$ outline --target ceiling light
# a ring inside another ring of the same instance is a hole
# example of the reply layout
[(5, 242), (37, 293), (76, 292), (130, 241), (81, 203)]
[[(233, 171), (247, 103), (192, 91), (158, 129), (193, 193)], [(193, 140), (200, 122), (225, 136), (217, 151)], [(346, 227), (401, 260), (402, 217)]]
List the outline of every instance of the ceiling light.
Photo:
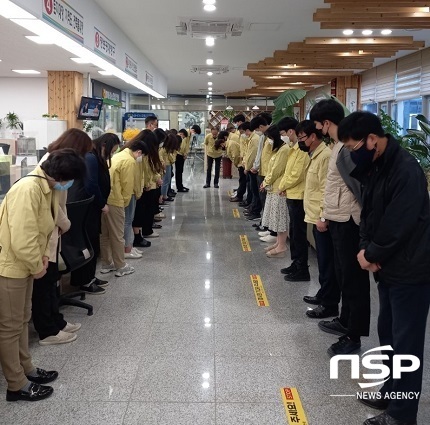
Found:
[(216, 6), (214, 5), (205, 5), (204, 8), (205, 11), (212, 12), (216, 10)]
[(363, 30), (362, 33), (364, 36), (369, 36), (373, 34), (373, 31), (371, 30)]
[(226, 108), (226, 110), (233, 110), (233, 107), (230, 105), (229, 104)]
[(214, 46), (215, 42), (215, 39), (212, 37), (206, 37), (206, 46), (210, 46), (208, 47)]
[(98, 73), (105, 76), (109, 76), (114, 75), (109, 71), (101, 70), (103, 71), (98, 71)]
[(206, 62), (207, 65), (213, 65), (214, 62), (213, 59), (207, 59)]
[(349, 29), (345, 30), (343, 32), (344, 35), (349, 36), (353, 34), (354, 32), (353, 30)]
[(91, 62), (87, 59), (81, 58), (69, 58), (73, 61), (79, 64), (87, 64)]
[(24, 37), (38, 44), (49, 45), (55, 44), (53, 40), (51, 39), (39, 36), (26, 36)]
[(208, 100), (210, 96), (208, 95), (210, 94), (206, 95), (206, 97)]
[(207, 73), (208, 76), (212, 76), (213, 74), (214, 73), (210, 71), (208, 72)]
[(390, 35), (392, 34), (392, 30), (388, 29), (383, 30), (381, 31), (381, 35)]
[(40, 74), (40, 72), (35, 70), (11, 70), (14, 72), (21, 74)]
[(216, 2), (216, 0), (203, 0), (203, 3), (206, 5), (214, 5)]
[(209, 92), (212, 92), (212, 88), (210, 86), (208, 89)]
[(208, 82), (208, 86), (212, 86), (213, 83), (210, 81)]
[(256, 105), (255, 104), (252, 108), (252, 110), (259, 110), (260, 108)]
[(27, 12), (25, 10), (9, 1), (1, 1), (0, 14), (2, 16), (8, 19), (36, 19), (35, 16), (34, 16)]

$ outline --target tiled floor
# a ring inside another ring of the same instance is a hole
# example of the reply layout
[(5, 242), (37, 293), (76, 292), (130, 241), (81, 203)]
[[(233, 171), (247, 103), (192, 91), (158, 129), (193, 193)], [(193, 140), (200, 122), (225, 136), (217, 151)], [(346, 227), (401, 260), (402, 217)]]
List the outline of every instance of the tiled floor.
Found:
[[(163, 220), (160, 239), (152, 239), (152, 247), (145, 250), (142, 260), (132, 260), (137, 273), (123, 278), (112, 278), (106, 295), (86, 297), (95, 306), (92, 318), (79, 309), (68, 307), (63, 309), (66, 319), (83, 323), (76, 342), (61, 346), (41, 347), (31, 330), (31, 350), (37, 366), (60, 371), (59, 379), (53, 384), (55, 391), (51, 398), (34, 404), (22, 402), (13, 404), (0, 400), (0, 425), (76, 425), (283, 425), (288, 424), (280, 394), (280, 387), (297, 387), (310, 425), (358, 425), (376, 413), (351, 398), (332, 398), (329, 394), (355, 394), (359, 386), (349, 379), (346, 367), (342, 369), (339, 381), (329, 379), (329, 360), (326, 350), (337, 338), (319, 331), (316, 322), (304, 315), (308, 306), (302, 302), (303, 295), (314, 294), (317, 288), (315, 254), (311, 254), (312, 282), (288, 284), (282, 278), (278, 270), (287, 265), (288, 259), (267, 259), (257, 235), (247, 220), (233, 218), (232, 209), (238, 205), (228, 202), (227, 191), (235, 186), (236, 180), (221, 180), (219, 189), (202, 190), (203, 178), (200, 162), (194, 171), (186, 167), (186, 185), (192, 189), (188, 194), (178, 194), (174, 203), (165, 210), (167, 218)], [(424, 387), (419, 416), (419, 425), (430, 425), (429, 360), (425, 368)], [(250, 274), (260, 274), (271, 306), (258, 308), (250, 280)], [(377, 292), (372, 286), (372, 336), (364, 340), (363, 349), (379, 346), (376, 334)], [(252, 251), (243, 253), (239, 239), (240, 234), (248, 235)], [(0, 395), (7, 389), (4, 379), (0, 376)], [(426, 352), (428, 357), (430, 346), (427, 342)]]

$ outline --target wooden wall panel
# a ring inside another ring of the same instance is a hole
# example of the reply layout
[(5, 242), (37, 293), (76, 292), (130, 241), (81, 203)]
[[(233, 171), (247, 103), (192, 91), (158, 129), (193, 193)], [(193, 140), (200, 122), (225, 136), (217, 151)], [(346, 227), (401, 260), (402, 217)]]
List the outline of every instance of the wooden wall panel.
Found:
[(83, 93), (83, 75), (80, 73), (72, 71), (48, 71), (48, 110), (49, 114), (57, 114), (59, 118), (67, 121), (68, 128), (83, 128), (83, 122), (76, 119), (81, 97)]
[[(361, 87), (361, 75), (351, 75), (353, 76), (336, 77), (336, 91), (338, 100), (344, 104), (346, 104), (346, 88), (357, 88), (359, 94)], [(359, 98), (357, 103), (360, 104)]]

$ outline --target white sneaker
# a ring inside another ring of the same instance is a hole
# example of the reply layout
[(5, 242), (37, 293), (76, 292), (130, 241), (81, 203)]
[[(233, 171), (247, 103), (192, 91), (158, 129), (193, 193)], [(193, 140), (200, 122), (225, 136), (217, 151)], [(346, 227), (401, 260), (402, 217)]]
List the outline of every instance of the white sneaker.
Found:
[(39, 341), (39, 344), (43, 346), (48, 345), (53, 345), (60, 344), (69, 343), (75, 340), (76, 340), (77, 336), (75, 333), (70, 333), (62, 331), (59, 331), (57, 335), (51, 336)]
[(259, 232), (258, 234), (260, 237), (264, 237), (270, 235), (270, 231), (261, 231), (263, 232)]
[(115, 275), (115, 276), (120, 277), (130, 274), (134, 273), (135, 271), (135, 269), (127, 264), (125, 266), (116, 270)]
[(138, 259), (142, 258), (142, 254), (138, 252), (136, 253), (132, 248), (131, 252), (127, 253), (124, 254), (124, 258), (127, 259)]
[(136, 254), (141, 256), (143, 255), (143, 251), (140, 250), (134, 247), (133, 247), (131, 251), (132, 252)]
[(235, 198), (237, 196), (237, 192), (236, 191), (232, 193), (230, 197), (231, 198)]
[(116, 269), (113, 263), (112, 263), (108, 265), (102, 265), (100, 271), (100, 273), (105, 274), (109, 273), (116, 270)]
[(143, 235), (144, 238), (156, 238), (160, 236), (159, 233), (155, 232), (151, 233), (153, 234), (147, 235)]
[(62, 332), (72, 333), (76, 332), (81, 328), (81, 324), (79, 323), (75, 323), (75, 324), (67, 322), (67, 324), (62, 330)]
[(166, 216), (164, 213), (163, 213), (159, 213), (153, 216), (156, 218), (162, 219), (167, 217)]
[(260, 237), (260, 240), (264, 242), (271, 243), (277, 241), (277, 237), (275, 236), (271, 236), (269, 233), (269, 235), (262, 237)]

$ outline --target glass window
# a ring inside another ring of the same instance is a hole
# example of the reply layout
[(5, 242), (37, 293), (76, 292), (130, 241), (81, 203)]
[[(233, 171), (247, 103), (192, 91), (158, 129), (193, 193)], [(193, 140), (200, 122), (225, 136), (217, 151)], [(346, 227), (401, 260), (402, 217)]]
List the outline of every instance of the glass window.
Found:
[[(415, 99), (407, 100), (393, 104), (393, 113), (392, 116), (399, 124), (403, 129), (403, 133), (406, 134), (406, 129), (419, 129), (418, 121), (416, 120), (416, 116), (422, 113), (422, 98)], [(394, 105), (396, 105), (395, 109)]]
[(369, 112), (376, 114), (378, 113), (377, 103), (373, 103), (369, 104), (364, 104), (363, 106), (363, 110)]

